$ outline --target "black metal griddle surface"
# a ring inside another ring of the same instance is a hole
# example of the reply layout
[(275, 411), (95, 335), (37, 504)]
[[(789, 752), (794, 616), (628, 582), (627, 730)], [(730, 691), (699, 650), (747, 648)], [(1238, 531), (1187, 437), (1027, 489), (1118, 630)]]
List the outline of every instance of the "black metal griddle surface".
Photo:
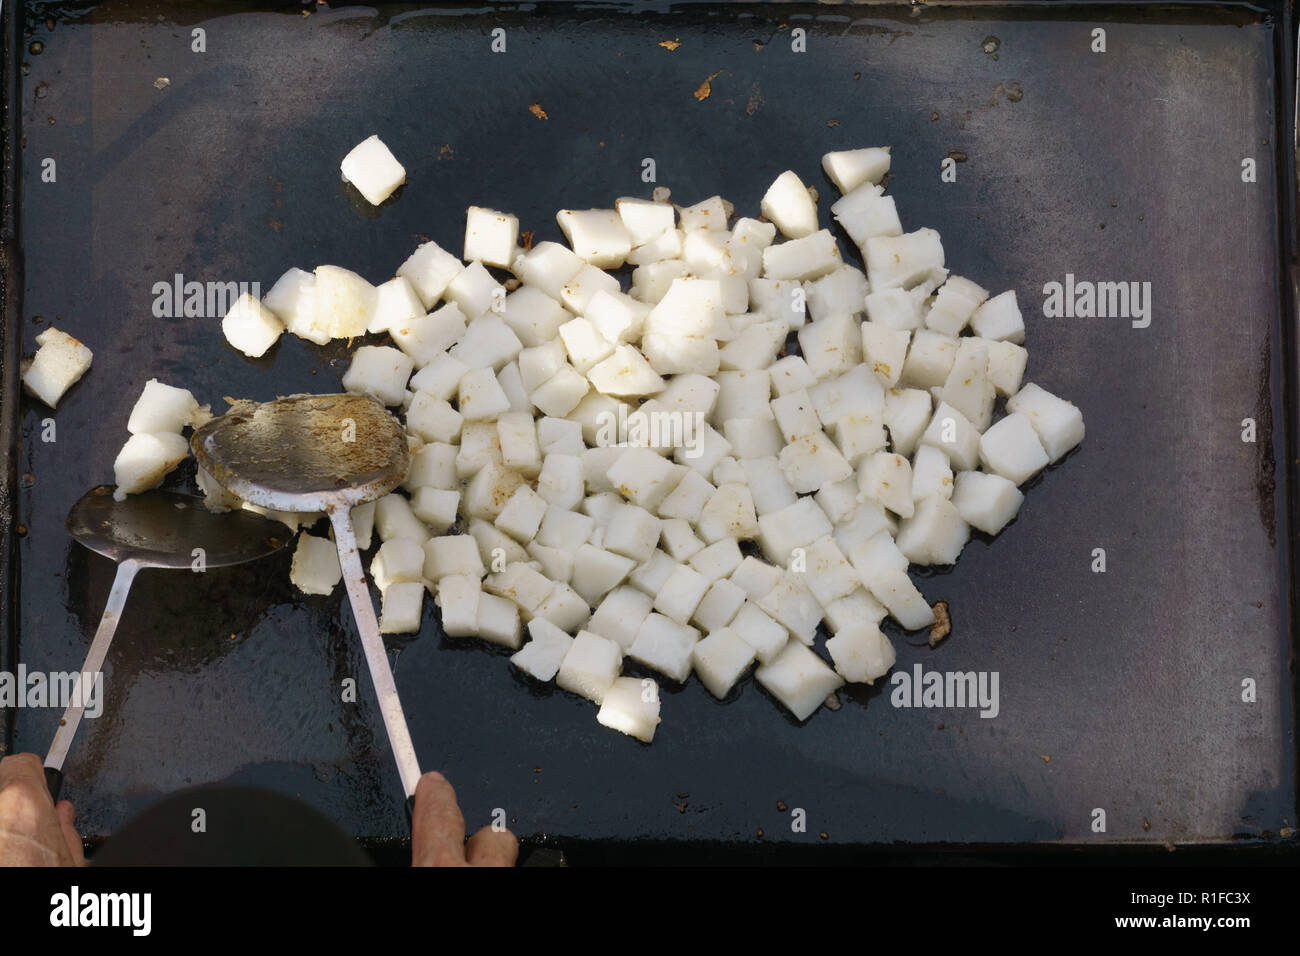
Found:
[[(955, 629), (935, 651), (895, 635), (899, 670), (997, 671), (1000, 713), (894, 708), (889, 690), (854, 688), (799, 727), (752, 681), (721, 705), (697, 682), (663, 692), (663, 722), (651, 747), (598, 726), (592, 704), (521, 679), (498, 650), (440, 637), (431, 600), (420, 635), (392, 641), (396, 676), (422, 763), (454, 781), (472, 828), (500, 809), (524, 838), (860, 844), (1221, 841), (1282, 838), (1296, 825), (1286, 576), (1282, 364), (1274, 22), (1241, 8), (1015, 8), (684, 7), (671, 13), (568, 6), (458, 13), (382, 7), (280, 13), (112, 2), (75, 15), (31, 3), (22, 93), (22, 246), (25, 269), (24, 350), (51, 322), (86, 341), (95, 365), (56, 412), (57, 442), (41, 442), (42, 406), (22, 404), (19, 658), (33, 669), (77, 668), (106, 597), (112, 566), (73, 544), (61, 526), (69, 505), (90, 485), (108, 480), (132, 404), (149, 376), (192, 389), (202, 402), (338, 390), (344, 352), (285, 337), (266, 359), (250, 361), (224, 344), (218, 317), (156, 317), (154, 284), (173, 279), (272, 283), (286, 267), (339, 263), (381, 282), (425, 236), (459, 252), (467, 204), (514, 210), (537, 239), (560, 239), (553, 212), (647, 194), (642, 159), (684, 204), (721, 192), (750, 216), (775, 175), (791, 167), (820, 190), (823, 221), (836, 193), (819, 169), (826, 150), (892, 144), (891, 183), (906, 228), (938, 228), (952, 269), (996, 291), (1017, 288), (1028, 323), (1029, 379), (1078, 403), (1088, 424), (1086, 443), (1030, 489), (1018, 521), (994, 541), (972, 540), (954, 571), (919, 581), (927, 597), (949, 601)], [(302, 797), (368, 841), (404, 836), (399, 789), (343, 594), (305, 599), (290, 588), (288, 551), (255, 565), (183, 578), (145, 571), (136, 582), (109, 661), (106, 712), (85, 726), (67, 768), (83, 834), (102, 836), (169, 791), (208, 781), (263, 785)], [(1042, 286), (1070, 273), (1087, 280), (1151, 281), (1155, 314), (1146, 330), (1121, 319), (1044, 319)], [(410, 180), (395, 201), (370, 210), (341, 183), (337, 163), (352, 145), (377, 131), (407, 167)], [(44, 751), (59, 711), (14, 712), (17, 748)], [(960, 150), (957, 182), (940, 182), (940, 160)], [(1107, 53), (1089, 50), (1094, 26), (1107, 29)], [(357, 705), (340, 701), (345, 678), (361, 687)], [(791, 52), (793, 28), (807, 30), (808, 53)], [(1258, 420), (1259, 441), (1241, 442), (1245, 417)], [(491, 52), (492, 28), (506, 29), (507, 52)], [(41, 182), (44, 158), (57, 161), (57, 183)], [(1245, 157), (1257, 161), (1257, 182), (1241, 182)], [(205, 30), (206, 53), (191, 52), (193, 28)], [(1091, 571), (1096, 548), (1106, 549), (1106, 573)], [(795, 808), (806, 810), (806, 833), (791, 830)]]

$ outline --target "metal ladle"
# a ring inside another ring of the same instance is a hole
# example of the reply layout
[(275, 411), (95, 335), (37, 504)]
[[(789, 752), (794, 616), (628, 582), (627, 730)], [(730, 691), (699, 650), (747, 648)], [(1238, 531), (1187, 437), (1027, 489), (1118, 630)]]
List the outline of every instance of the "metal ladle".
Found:
[(247, 511), (216, 513), (209, 511), (200, 497), (156, 490), (114, 501), (112, 486), (96, 486), (75, 503), (66, 520), (67, 529), (78, 543), (118, 563), (117, 571), (101, 620), (45, 761), (45, 779), (56, 802), (62, 785), (62, 768), (83, 715), (89, 688), (83, 687), (84, 680), (97, 680), (115, 633), (136, 573), (146, 567), (191, 570), (200, 559), (204, 568), (231, 566), (264, 557), (282, 548), (291, 537), (281, 523)]
[(403, 427), (377, 400), (363, 395), (295, 395), (267, 403), (237, 402), (229, 412), (197, 429), (190, 442), (199, 464), (230, 492), (255, 505), (278, 511), (327, 514), (332, 524), (342, 572), (388, 736), (410, 811), (420, 771), (363, 573), (350, 514), (352, 507), (384, 496), (405, 479), (410, 466), (410, 453)]

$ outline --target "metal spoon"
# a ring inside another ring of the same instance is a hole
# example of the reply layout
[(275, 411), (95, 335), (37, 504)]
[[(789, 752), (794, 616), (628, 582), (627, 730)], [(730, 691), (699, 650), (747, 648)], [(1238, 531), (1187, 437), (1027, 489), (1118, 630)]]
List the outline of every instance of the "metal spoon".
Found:
[(296, 395), (263, 404), (241, 402), (193, 433), (190, 444), (201, 466), (232, 493), (249, 502), (273, 510), (301, 513), (325, 512), (331, 521), (344, 579), (390, 743), (410, 810), (420, 770), (363, 574), (350, 514), (352, 507), (384, 496), (406, 478), (411, 457), (403, 427), (377, 400), (363, 395)]
[(62, 768), (85, 709), (81, 681), (98, 679), (136, 573), (142, 568), (192, 569), (201, 558), (203, 568), (224, 567), (264, 557), (282, 548), (291, 537), (279, 522), (245, 511), (213, 514), (198, 497), (156, 490), (114, 501), (112, 486), (95, 486), (74, 504), (66, 521), (66, 527), (77, 542), (119, 564), (101, 621), (45, 761), (45, 779), (56, 802), (62, 785)]

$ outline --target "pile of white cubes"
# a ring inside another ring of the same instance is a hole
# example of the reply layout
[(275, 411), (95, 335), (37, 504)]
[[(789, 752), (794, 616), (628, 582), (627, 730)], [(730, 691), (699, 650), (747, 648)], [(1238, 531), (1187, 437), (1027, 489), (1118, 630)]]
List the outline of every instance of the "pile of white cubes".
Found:
[[(380, 286), (336, 265), (287, 272), (261, 301), (244, 296), (222, 321), (229, 342), (249, 356), (262, 356), (285, 330), (315, 343), (366, 336), (342, 381), (346, 391), (372, 395), (404, 417), (414, 456), (402, 488), (353, 513), (362, 547), (379, 534), (369, 573), (383, 595), (382, 629), (390, 634), (419, 631), (426, 592), (433, 595), (444, 635), (506, 645), (515, 668), (597, 703), (600, 723), (649, 742), (661, 717), (657, 680), (624, 674), (624, 664), (679, 684), (695, 674), (714, 696), (725, 697), (749, 673), (798, 720), (805, 720), (847, 681), (873, 683), (893, 667), (895, 650), (879, 625), (888, 615), (907, 631), (935, 625), (933, 609), (908, 576), (909, 566), (952, 565), (974, 530), (996, 536), (1020, 511), (1023, 484), (1080, 443), (1085, 432), (1079, 409), (1036, 384), (1025, 384), (1024, 325), (1014, 290), (995, 295), (947, 270), (939, 234), (930, 228), (904, 232), (895, 204), (880, 183), (891, 165), (888, 147), (828, 153), (822, 167), (842, 194), (829, 213), (860, 251), (866, 272), (843, 261), (836, 235), (822, 222), (815, 195), (794, 172), (781, 173), (761, 201), (761, 218), (737, 218), (718, 195), (684, 208), (663, 199), (618, 199), (611, 209), (561, 210), (556, 218), (569, 245), (547, 241), (521, 248), (518, 218), (487, 208), (469, 208), (462, 256), (425, 242)], [(297, 542), (292, 579), (306, 593), (330, 593), (341, 577), (332, 541), (303, 532)], [(240, 506), (200, 474), (214, 507)], [(366, 194), (365, 167), (347, 175)], [(294, 527), (311, 517), (280, 515)]]

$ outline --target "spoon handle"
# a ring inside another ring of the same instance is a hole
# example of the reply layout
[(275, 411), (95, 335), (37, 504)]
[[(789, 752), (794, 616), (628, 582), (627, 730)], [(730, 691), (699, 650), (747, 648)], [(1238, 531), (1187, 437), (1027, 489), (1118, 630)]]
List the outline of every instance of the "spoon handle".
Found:
[(119, 563), (102, 617), (82, 668), (78, 675), (70, 700), (52, 742), (45, 761), (46, 780), (56, 801), (62, 782), (62, 768), (85, 710), (86, 699), (98, 683), (102, 694), (102, 668), (126, 602), (134, 577), (142, 565), (135, 559), (126, 559)]
[(395, 757), (406, 798), (413, 798), (420, 775), (420, 768), (378, 626), (370, 593), (365, 581), (348, 506), (339, 506), (329, 511), (343, 574), (370, 673), (391, 747)]

